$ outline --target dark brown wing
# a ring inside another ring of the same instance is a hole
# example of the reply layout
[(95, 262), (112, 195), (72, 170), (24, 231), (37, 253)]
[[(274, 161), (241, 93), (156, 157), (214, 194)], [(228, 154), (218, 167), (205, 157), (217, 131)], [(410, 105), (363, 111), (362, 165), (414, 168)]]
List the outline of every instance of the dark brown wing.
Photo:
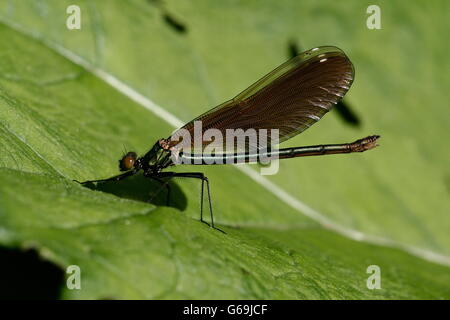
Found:
[[(202, 121), (202, 130), (195, 133), (202, 142), (201, 146), (210, 145), (210, 141), (204, 140), (198, 135), (203, 133), (208, 129), (218, 129), (226, 138), (226, 129), (254, 129), (258, 132), (262, 129), (279, 129), (279, 142), (284, 141), (302, 132), (321, 119), (345, 94), (351, 86), (354, 76), (353, 66), (349, 59), (339, 48), (328, 46), (311, 49), (304, 52), (283, 64), (271, 72), (231, 100), (214, 108), (191, 121), (173, 134), (169, 139), (175, 141), (170, 145), (176, 145), (182, 134), (190, 133), (191, 141), (182, 142), (177, 146), (185, 149), (194, 150), (194, 121)], [(246, 151), (262, 146), (246, 143), (245, 147)]]

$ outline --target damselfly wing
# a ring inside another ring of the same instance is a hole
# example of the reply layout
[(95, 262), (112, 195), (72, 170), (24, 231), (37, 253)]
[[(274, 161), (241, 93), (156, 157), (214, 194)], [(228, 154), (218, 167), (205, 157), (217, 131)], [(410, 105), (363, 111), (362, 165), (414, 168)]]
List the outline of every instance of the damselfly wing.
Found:
[[(234, 98), (212, 109), (189, 122), (181, 128), (187, 130), (192, 138), (189, 145), (182, 142), (178, 143), (181, 137), (186, 131), (178, 130), (169, 139), (170, 145), (188, 151), (199, 152), (198, 146), (194, 146), (194, 141), (198, 141), (199, 135), (203, 136), (204, 132), (210, 129), (220, 130), (225, 138), (227, 129), (241, 129), (242, 134), (249, 129), (253, 129), (258, 133), (263, 129), (267, 129), (270, 135), (270, 129), (278, 129), (280, 143), (302, 132), (321, 119), (345, 94), (349, 89), (354, 79), (354, 67), (344, 52), (335, 47), (328, 46), (313, 49), (303, 53), (281, 65)], [(257, 149), (266, 146), (245, 144), (238, 150), (244, 152), (253, 152)], [(202, 131), (194, 132), (194, 121), (201, 121)], [(206, 141), (200, 138), (203, 147), (215, 142)], [(223, 142), (222, 149), (231, 153), (236, 150), (226, 150), (225, 140)]]

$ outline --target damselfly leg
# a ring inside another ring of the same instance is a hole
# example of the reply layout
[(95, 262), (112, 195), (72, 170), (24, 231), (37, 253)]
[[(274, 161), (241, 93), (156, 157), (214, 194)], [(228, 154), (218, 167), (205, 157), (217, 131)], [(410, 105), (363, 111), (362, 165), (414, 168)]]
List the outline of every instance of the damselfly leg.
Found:
[(85, 181), (81, 182), (76, 180), (73, 181), (80, 183), (82, 185), (95, 184), (113, 181), (119, 181), (131, 176), (137, 173), (137, 170), (131, 170), (133, 171), (128, 171), (122, 174), (111, 177), (106, 179), (92, 180)]
[(160, 184), (160, 187), (156, 190), (148, 201), (148, 202), (152, 202), (159, 194), (159, 193), (165, 188), (167, 192), (166, 195), (166, 206), (169, 206), (170, 202), (171, 188), (169, 182), (170, 184), (170, 178), (169, 178), (165, 181), (157, 177), (152, 176), (148, 176), (148, 178), (149, 178), (156, 181)]
[[(173, 172), (160, 172), (158, 175), (154, 176), (149, 175), (148, 177), (154, 179), (154, 178), (161, 179), (168, 179), (163, 183), (167, 183), (173, 178), (190, 178), (197, 179), (201, 180), (201, 185), (200, 208), (200, 221), (208, 225), (212, 228), (216, 229), (224, 233), (224, 231), (214, 226), (214, 221), (212, 205), (210, 186), (208, 178), (201, 172), (187, 172), (183, 173)], [(205, 183), (206, 185), (207, 193), (209, 209), (210, 213), (210, 224), (203, 219), (204, 199), (204, 195)]]

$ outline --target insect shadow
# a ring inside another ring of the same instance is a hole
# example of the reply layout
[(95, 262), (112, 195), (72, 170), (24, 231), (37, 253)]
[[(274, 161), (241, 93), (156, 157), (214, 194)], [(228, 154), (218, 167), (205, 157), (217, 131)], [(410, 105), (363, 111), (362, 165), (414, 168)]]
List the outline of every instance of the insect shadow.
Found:
[(170, 199), (167, 198), (168, 194), (167, 189), (161, 187), (161, 184), (154, 180), (146, 178), (141, 174), (138, 174), (119, 181), (111, 181), (95, 185), (91, 184), (86, 185), (87, 188), (113, 194), (119, 197), (142, 202), (151, 203), (157, 206), (168, 206), (178, 209), (182, 211), (186, 209), (187, 205), (187, 198), (185, 194), (179, 186), (175, 182), (171, 181), (168, 184), (170, 191)]

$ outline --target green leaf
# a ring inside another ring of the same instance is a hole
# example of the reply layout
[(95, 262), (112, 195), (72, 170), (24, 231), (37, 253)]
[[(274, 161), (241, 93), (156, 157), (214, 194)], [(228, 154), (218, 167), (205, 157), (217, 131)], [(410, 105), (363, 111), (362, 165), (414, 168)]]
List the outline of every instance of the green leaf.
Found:
[[(448, 76), (431, 78), (443, 51), (442, 43), (430, 41), (426, 58), (418, 51), (408, 51), (412, 37), (385, 44), (385, 37), (398, 38), (387, 29), (395, 27), (394, 17), (402, 17), (397, 23), (418, 28), (424, 40), (435, 30), (426, 26), (425, 14), (441, 15), (441, 10), (414, 2), (405, 9), (399, 2), (381, 4), (386, 23), (378, 34), (365, 28), (365, 6), (356, 2), (348, 2), (347, 8), (327, 5), (249, 1), (239, 7), (231, 2), (197, 2), (193, 7), (181, 2), (170, 2), (164, 7), (137, 0), (133, 1), (76, 1), (82, 9), (82, 30), (70, 31), (65, 28), (65, 8), (74, 1), (5, 1), (0, 6), (0, 44), (0, 176), (0, 243), (8, 247), (35, 248), (44, 258), (62, 267), (78, 264), (82, 271), (82, 290), (63, 289), (63, 298), (450, 298), (448, 268), (427, 262), (398, 250), (361, 243), (338, 236), (302, 214), (234, 167), (202, 168), (212, 182), (215, 217), (227, 234), (214, 231), (198, 221), (199, 184), (193, 181), (177, 181), (172, 209), (143, 202), (155, 187), (141, 177), (115, 185), (107, 185), (103, 192), (86, 189), (72, 181), (107, 177), (117, 173), (117, 162), (124, 144), (143, 154), (156, 140), (169, 135), (173, 127), (109, 85), (98, 71), (113, 75), (181, 119), (188, 120), (209, 107), (230, 98), (286, 58), (289, 41), (295, 41), (306, 48), (329, 42), (345, 48), (356, 65), (357, 80), (347, 100), (363, 118), (363, 128), (346, 127), (333, 113), (321, 122), (322, 130), (309, 130), (292, 144), (328, 142), (332, 131), (337, 143), (372, 133), (382, 133), (384, 147), (361, 156), (331, 157), (285, 162), (273, 181), (341, 225), (361, 230), (370, 234), (447, 254), (450, 250), (446, 212), (449, 200), (442, 176), (448, 175), (445, 158), (449, 151), (430, 147), (425, 143), (445, 134), (446, 120), (438, 115), (446, 100), (436, 87), (449, 82)], [(380, 265), (382, 273), (382, 290), (368, 290), (366, 285), (368, 265)], [(181, 34), (165, 23), (164, 14), (186, 25), (187, 34)], [(70, 52), (82, 58), (87, 69), (72, 63)], [(424, 94), (413, 99), (406, 94), (410, 88)], [(313, 32), (298, 33), (317, 23), (321, 27)], [(420, 73), (427, 85), (412, 82)], [(433, 109), (420, 117), (424, 103)], [(414, 70), (406, 68), (415, 61), (421, 61)], [(390, 46), (388, 50), (374, 50), (382, 44)], [(353, 19), (354, 12), (360, 12), (361, 20)], [(437, 28), (446, 22), (436, 18)], [(274, 14), (287, 18), (273, 21)], [(385, 52), (389, 51), (392, 59), (384, 59)]]
[[(98, 192), (91, 191), (67, 179), (1, 168), (2, 231), (0, 241), (6, 245), (37, 248), (42, 256), (64, 268), (70, 265), (79, 265), (82, 271), (82, 290), (64, 290), (64, 298), (201, 298), (292, 299), (296, 298), (323, 299), (394, 298), (448, 298), (450, 275), (446, 267), (434, 265), (395, 250), (354, 242), (320, 228), (295, 228), (283, 230), (252, 228), (236, 228), (223, 227), (227, 234), (215, 231), (175, 210), (168, 208), (160, 208)], [(366, 268), (373, 264), (379, 265), (382, 271), (382, 290), (368, 290)]]

